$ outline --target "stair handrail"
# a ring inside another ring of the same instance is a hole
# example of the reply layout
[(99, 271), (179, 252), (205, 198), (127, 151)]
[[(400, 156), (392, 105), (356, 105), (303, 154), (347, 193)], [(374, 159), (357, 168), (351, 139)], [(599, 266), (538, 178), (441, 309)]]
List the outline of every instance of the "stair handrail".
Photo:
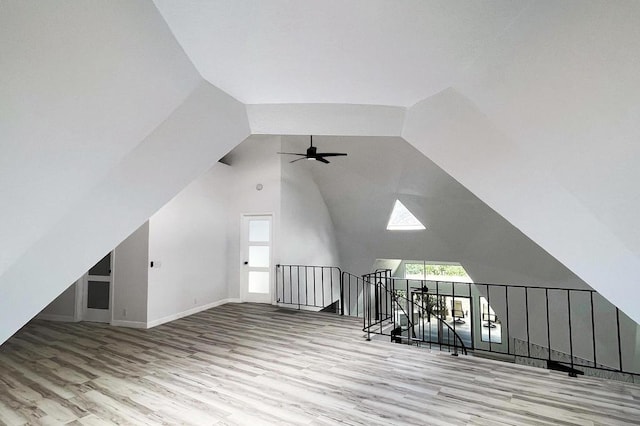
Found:
[[(418, 304), (408, 297), (402, 296), (395, 290), (394, 279), (391, 275), (391, 269), (384, 269), (385, 274), (383, 277), (379, 271), (363, 275), (364, 282), (370, 285), (378, 285), (385, 291), (391, 295), (391, 300), (397, 303), (392, 303), (392, 307), (397, 306), (403, 311), (407, 318), (408, 324), (411, 324), (412, 333), (415, 335), (415, 325), (410, 317), (401, 305), (396, 299), (403, 298), (410, 304), (417, 308), (419, 312), (426, 312), (453, 333), (454, 337), (454, 354), (457, 354), (458, 343), (459, 341), (463, 354), (467, 355), (467, 349), (462, 339), (455, 329), (448, 324), (441, 316), (435, 313), (427, 307)], [(378, 321), (367, 326), (365, 331), (370, 331), (372, 327), (382, 322)], [(392, 284), (391, 287), (381, 282), (376, 283), (376, 279), (378, 281), (383, 280)], [(427, 342), (423, 337), (418, 341)], [(407, 337), (410, 339), (418, 339), (414, 337)], [(391, 315), (394, 316), (393, 308)], [(449, 343), (445, 346), (451, 346)]]
[[(467, 350), (466, 346), (462, 340), (460, 336), (453, 327), (446, 322), (440, 315), (435, 313), (429, 308), (419, 304), (408, 298), (408, 297), (396, 294), (395, 298), (404, 298), (407, 302), (412, 304), (420, 310), (425, 311), (432, 317), (436, 318), (439, 322), (448, 328), (453, 333), (454, 337), (454, 349), (457, 349), (456, 339), (460, 342), (460, 346), (462, 349), (464, 355), (467, 355)], [(406, 311), (403, 310), (406, 316)], [(424, 339), (420, 340), (424, 342)], [(398, 303), (400, 307), (401, 305)]]

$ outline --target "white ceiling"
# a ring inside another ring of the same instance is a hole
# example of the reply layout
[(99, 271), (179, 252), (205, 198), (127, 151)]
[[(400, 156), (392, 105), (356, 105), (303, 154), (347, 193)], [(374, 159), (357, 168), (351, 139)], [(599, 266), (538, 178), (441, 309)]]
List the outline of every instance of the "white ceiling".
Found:
[[(378, 258), (399, 258), (434, 261), (461, 262), (476, 282), (498, 282), (579, 288), (585, 285), (576, 276), (468, 190), (404, 140), (394, 137), (350, 137), (316, 136), (313, 143), (322, 152), (347, 152), (349, 156), (333, 158), (330, 165), (313, 162), (282, 163), (283, 168), (310, 168), (333, 220), (344, 267), (352, 272), (368, 271)], [(428, 229), (422, 231), (394, 232), (385, 230), (396, 198), (400, 200)], [(283, 136), (283, 149), (292, 152), (303, 152), (308, 145), (308, 137)]]
[(450, 86), (469, 68), (488, 45), (494, 42), (525, 8), (528, 2), (523, 0), (468, 1), (434, 0), (393, 1), (375, 0), (344, 1), (340, 0), (306, 1), (261, 0), (210, 1), (200, 0), (153, 0), (184, 50), (205, 79), (245, 103), (352, 103), (409, 106)]
[[(628, 278), (640, 274), (640, 233), (636, 225), (640, 202), (637, 189), (640, 124), (640, 2), (636, 1), (420, 1), (360, 0), (286, 1), (264, 0), (195, 1), (117, 2), (21, 2), (0, 0), (0, 192), (3, 202), (0, 212), (0, 342), (101, 255), (139, 225), (131, 217), (147, 217), (177, 190), (176, 183), (196, 173), (189, 163), (215, 161), (255, 128), (266, 134), (371, 135), (401, 136), (587, 282), (639, 321), (637, 284)], [(410, 183), (428, 181), (413, 166), (383, 173), (385, 182), (394, 183), (409, 208), (425, 218), (432, 211), (417, 206), (434, 188)], [(231, 101), (201, 81), (200, 75), (245, 103), (291, 103), (287, 105), (243, 105)], [(350, 170), (350, 183), (368, 182), (370, 170)], [(150, 167), (171, 156), (161, 172), (140, 173), (136, 166)], [(426, 98), (425, 103), (405, 112), (404, 107)], [(227, 125), (235, 129), (231, 136), (219, 130)], [(375, 108), (357, 103), (395, 105)], [(300, 106), (299, 102), (336, 104)], [(127, 206), (115, 215), (113, 206)], [(169, 142), (184, 146), (165, 149)]]

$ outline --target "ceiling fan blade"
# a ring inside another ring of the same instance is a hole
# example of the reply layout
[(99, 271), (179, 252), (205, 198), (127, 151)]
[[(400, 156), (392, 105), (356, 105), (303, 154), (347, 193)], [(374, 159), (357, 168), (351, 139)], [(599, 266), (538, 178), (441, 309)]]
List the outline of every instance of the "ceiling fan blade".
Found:
[(289, 162), (292, 163), (302, 160), (309, 158), (305, 156), (291, 161)]
[(330, 157), (347, 156), (347, 153), (338, 153), (334, 152), (328, 153), (323, 153), (317, 152), (317, 148), (313, 144), (313, 137), (314, 136), (310, 135), (310, 145), (307, 149), (306, 154), (286, 152), (278, 152), (278, 154), (295, 155), (300, 157), (289, 162), (292, 163), (305, 159), (311, 160), (315, 160), (327, 164), (331, 163), (324, 157)]
[(345, 153), (317, 153), (317, 155), (323, 157), (340, 156), (347, 156), (347, 154)]

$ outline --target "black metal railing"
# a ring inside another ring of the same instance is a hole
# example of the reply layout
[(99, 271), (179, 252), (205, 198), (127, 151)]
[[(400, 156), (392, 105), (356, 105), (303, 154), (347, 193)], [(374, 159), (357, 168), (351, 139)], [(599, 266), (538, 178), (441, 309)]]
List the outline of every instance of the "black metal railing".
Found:
[[(594, 290), (537, 286), (477, 283), (473, 285), (491, 307), (502, 326), (500, 331), (501, 343), (495, 343), (490, 337), (487, 345), (476, 347), (475, 350), (512, 355), (546, 362), (548, 367), (566, 371), (572, 376), (583, 373), (585, 368), (636, 375), (640, 372), (634, 369), (635, 348), (624, 348), (625, 344), (635, 346), (630, 337), (636, 334), (637, 324)], [(622, 339), (621, 318), (628, 338)], [(623, 353), (629, 354), (626, 360)]]
[(341, 279), (341, 285), (340, 312), (342, 315), (366, 318), (366, 307), (364, 299), (365, 285), (365, 281), (361, 276), (357, 276), (348, 272), (342, 272)]
[(276, 269), (277, 301), (282, 304), (301, 308), (328, 309), (339, 314), (362, 318), (363, 330), (368, 338), (375, 334), (389, 336), (392, 341), (420, 345), (437, 345), (442, 349), (465, 353), (469, 350), (503, 355), (531, 363), (568, 372), (572, 376), (591, 370), (621, 373), (640, 376), (635, 346), (638, 325), (594, 290), (552, 287), (422, 280), (391, 277), (391, 270), (382, 270), (359, 276), (328, 266), (278, 265)]
[[(566, 371), (572, 376), (583, 374), (585, 369), (640, 375), (635, 363), (635, 336), (638, 325), (594, 290), (502, 284), (469, 283), (392, 278), (390, 286), (414, 301), (417, 295), (423, 300), (427, 296), (437, 304), (444, 298), (447, 302), (447, 309), (452, 309), (456, 301), (467, 300), (469, 312), (464, 312), (470, 323), (464, 326), (469, 331), (464, 345), (476, 352), (485, 352), (540, 361), (550, 368)], [(462, 332), (452, 312), (444, 323), (449, 325), (460, 336)]]
[(363, 290), (363, 298), (365, 310), (363, 329), (367, 334), (367, 339), (370, 340), (371, 334), (392, 335), (384, 332), (389, 326), (389, 321), (393, 321), (394, 315), (393, 293), (387, 286), (391, 274), (391, 270), (378, 270), (372, 273), (363, 275), (362, 277), (364, 285)]
[(340, 268), (328, 266), (291, 265), (277, 264), (276, 269), (276, 294), (277, 302), (283, 305), (295, 306), (299, 309), (306, 307), (311, 308), (328, 309), (334, 307), (337, 311), (339, 307), (342, 274)]
[[(376, 334), (389, 336), (393, 342), (419, 345), (428, 344), (431, 349), (436, 343), (440, 350), (447, 350), (457, 355), (459, 351), (466, 355), (467, 348), (462, 338), (450, 324), (437, 312), (430, 306), (416, 301), (408, 296), (409, 292), (395, 287), (397, 279), (391, 278), (391, 270), (380, 270), (373, 273), (364, 275), (363, 279), (369, 291), (365, 291), (367, 319), (364, 329), (367, 333), (367, 338), (370, 339), (370, 334)], [(433, 322), (437, 331), (437, 335), (435, 339), (431, 332)]]

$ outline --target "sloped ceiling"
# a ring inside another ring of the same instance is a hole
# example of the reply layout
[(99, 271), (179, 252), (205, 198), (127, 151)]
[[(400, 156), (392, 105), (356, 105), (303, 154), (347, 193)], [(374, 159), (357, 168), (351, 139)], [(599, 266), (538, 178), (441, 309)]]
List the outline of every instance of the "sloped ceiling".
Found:
[(368, 0), (345, 1), (340, 0), (306, 1), (268, 0), (211, 1), (205, 0), (154, 0), (157, 6), (182, 46), (204, 78), (245, 103), (341, 103), (409, 106), (450, 86), (471, 66), (487, 44), (492, 43), (524, 9), (528, 2), (511, 0), (483, 1), (415, 0), (404, 1)]
[[(640, 170), (635, 165), (640, 134), (640, 66), (638, 62), (640, 3), (633, 1), (606, 1), (452, 2), (380, 2), (360, 14), (361, 2), (318, 2), (314, 4), (270, 1), (232, 6), (225, 2), (210, 6), (191, 1), (187, 7), (159, 0), (156, 4), (202, 75), (249, 103), (289, 103), (303, 109), (314, 103), (384, 104), (410, 107), (401, 135), (539, 245), (635, 319), (640, 321), (640, 311), (631, 300), (640, 296), (635, 277), (640, 275), (640, 234), (634, 220), (640, 210), (640, 198), (634, 184), (640, 180)], [(281, 125), (260, 126), (274, 133), (288, 133), (293, 126), (283, 118)], [(215, 30), (187, 17), (197, 9), (208, 23), (215, 22)], [(223, 61), (213, 62), (210, 52), (216, 52), (234, 65), (223, 71)], [(274, 110), (255, 108), (256, 116), (262, 119)], [(304, 113), (305, 121), (312, 124), (314, 114)], [(313, 125), (315, 134), (331, 134), (318, 127)], [(453, 56), (434, 54), (441, 49)]]
[[(85, 269), (179, 190), (178, 186), (244, 139), (250, 132), (272, 134), (400, 135), (494, 210), (637, 321), (639, 320), (640, 232), (635, 223), (640, 207), (639, 183), (640, 93), (640, 1), (400, 1), (366, 0), (288, 1), (283, 0), (183, 1), (129, 2), (64, 2), (0, 1), (0, 192), (3, 204), (0, 214), (0, 283), (1, 341), (70, 282), (61, 282)], [(110, 200), (118, 200), (117, 216), (95, 206), (96, 220), (80, 224), (73, 219), (101, 188), (107, 188)], [(146, 166), (166, 154), (166, 171), (135, 175), (135, 165)], [(91, 249), (79, 253), (82, 261), (54, 262), (66, 246)], [(41, 263), (44, 258), (57, 265), (59, 275), (48, 273)], [(11, 303), (26, 310), (21, 318), (12, 318)], [(150, 138), (166, 119), (170, 129)], [(164, 179), (165, 185), (153, 185), (156, 178)], [(389, 173), (392, 183), (403, 178)], [(161, 154), (154, 146), (171, 148)], [(33, 302), (27, 299), (45, 289)], [(182, 140), (177, 128), (189, 135)], [(353, 173), (354, 182), (365, 179)], [(415, 194), (406, 194), (406, 205)]]
[[(332, 159), (329, 165), (311, 162), (313, 175), (325, 199), (337, 232), (344, 269), (357, 274), (369, 272), (376, 259), (393, 258), (434, 261), (461, 262), (475, 282), (516, 284), (576, 288), (589, 288), (580, 279), (521, 232), (435, 164), (402, 139), (385, 137), (337, 137), (323, 136), (313, 138), (320, 151), (345, 151), (349, 156)], [(395, 199), (400, 200), (428, 229), (420, 231), (387, 231), (386, 227)], [(298, 149), (303, 149), (305, 144), (294, 138), (299, 144)]]
[(202, 79), (173, 37), (159, 13), (151, 2), (71, 2), (3, 1), (0, 5), (0, 267), (0, 343), (24, 324), (191, 181), (250, 134), (245, 106)]
[(106, 175), (110, 168), (128, 153), (178, 106), (202, 80), (151, 4), (143, 2), (124, 4), (103, 3), (99, 5), (77, 2), (28, 2), (1, 2), (0, 7), (0, 191), (3, 200), (0, 216), (0, 274), (24, 252), (47, 228), (61, 219), (75, 201)]

